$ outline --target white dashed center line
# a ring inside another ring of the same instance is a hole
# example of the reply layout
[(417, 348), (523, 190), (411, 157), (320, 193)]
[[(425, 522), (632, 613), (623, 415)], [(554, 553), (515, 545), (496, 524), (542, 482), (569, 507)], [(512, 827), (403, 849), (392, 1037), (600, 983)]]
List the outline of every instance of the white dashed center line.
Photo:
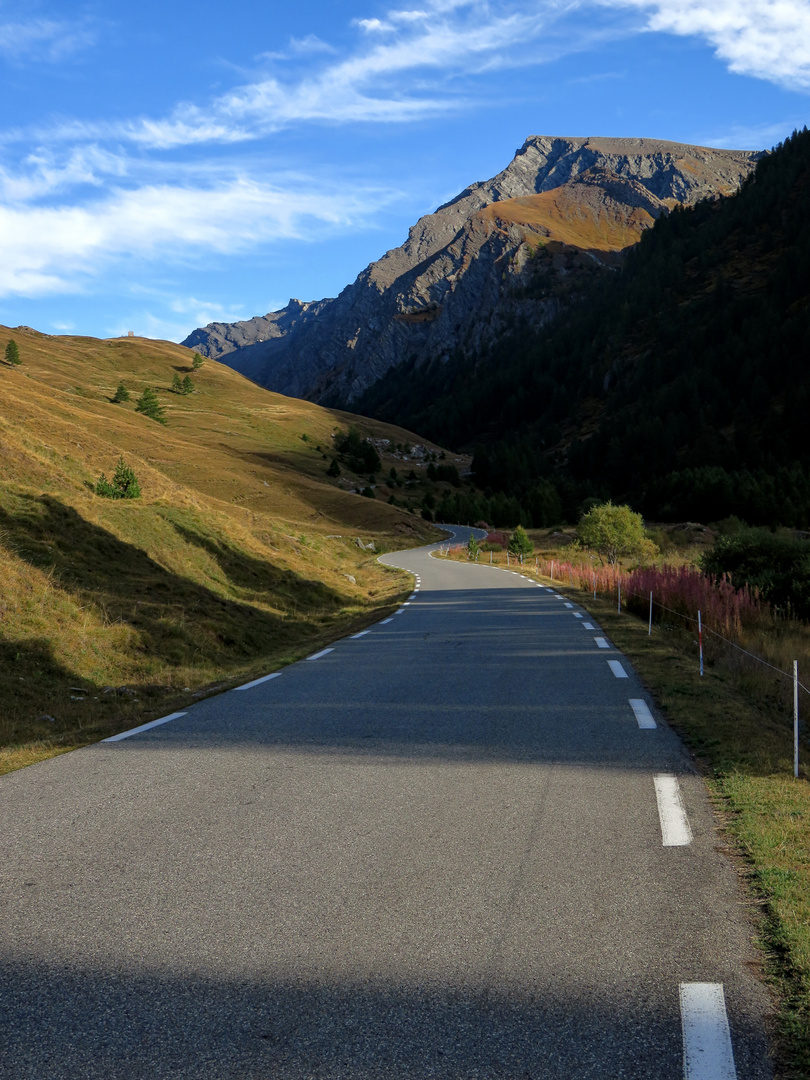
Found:
[(390, 617), (386, 619), (381, 621), (380, 625), (384, 625), (393, 621), (393, 617)]
[(242, 691), (247, 690), (268, 681), (276, 678), (280, 676), (281, 672), (276, 672), (257, 679), (235, 688), (234, 689), (238, 691)]
[(581, 613), (574, 613), (574, 617), (577, 618), (581, 619), (583, 618), (583, 614)]
[(671, 774), (661, 774), (654, 777), (654, 782), (662, 834), (663, 846), (684, 846), (692, 843), (692, 832), (683, 806), (679, 784), (676, 776)]
[(370, 633), (370, 629), (366, 629), (356, 634), (351, 636), (354, 640), (362, 637)]
[(585, 629), (592, 630), (595, 628), (593, 624), (587, 621), (582, 624)]
[(566, 602), (564, 606), (569, 609), (571, 609), (573, 608), (573, 604), (569, 602)]
[(306, 658), (308, 660), (316, 660), (326, 655), (332, 651), (334, 651), (333, 647), (329, 647), (322, 650)]
[(186, 712), (176, 712), (124, 732), (120, 733), (102, 740), (104, 742), (117, 742), (166, 723), (186, 715)]
[(620, 678), (627, 678), (629, 677), (622, 665), (618, 660), (607, 660), (608, 664), (615, 677)]
[(596, 636), (594, 640), (598, 648), (603, 649), (607, 649), (610, 647), (609, 644), (605, 638), (600, 636)]
[(634, 713), (640, 729), (655, 729), (657, 725), (646, 703), (643, 699), (629, 699), (629, 703)]
[(722, 983), (683, 983), (679, 986), (683, 1042), (685, 1080), (736, 1080), (737, 1076)]

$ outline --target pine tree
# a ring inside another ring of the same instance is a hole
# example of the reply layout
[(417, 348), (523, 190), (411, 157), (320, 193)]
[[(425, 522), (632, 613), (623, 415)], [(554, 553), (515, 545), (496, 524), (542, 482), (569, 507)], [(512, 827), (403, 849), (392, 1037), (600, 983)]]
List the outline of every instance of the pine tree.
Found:
[(103, 497), (118, 499), (132, 499), (141, 497), (141, 489), (133, 470), (125, 463), (123, 457), (120, 456), (112, 481), (108, 481), (104, 473), (102, 473), (94, 488), (95, 493)]
[(136, 412), (139, 412), (160, 423), (166, 424), (166, 421), (163, 408), (160, 404), (156, 392), (150, 387), (146, 387), (139, 399), (136, 405)]
[(13, 366), (21, 364), (21, 360), (18, 347), (16, 343), (13, 339), (10, 339), (6, 346), (4, 356), (6, 361)]
[(534, 550), (534, 546), (532, 542), (521, 525), (518, 525), (509, 541), (508, 548), (511, 553), (518, 555), (531, 555)]
[(130, 400), (130, 396), (129, 392), (123, 383), (120, 383), (112, 399), (112, 403), (122, 403)]
[(199, 353), (195, 353), (193, 357), (192, 364), (192, 370), (197, 371), (203, 366), (204, 362), (203, 358)]
[(182, 382), (182, 394), (187, 395), (193, 393), (195, 388), (190, 376), (187, 374)]
[(340, 466), (336, 458), (333, 458), (329, 468), (327, 470), (327, 475), (334, 477), (337, 477), (341, 475), (341, 471)]
[(183, 385), (180, 378), (179, 374), (175, 372), (172, 380), (171, 391), (174, 393), (180, 394), (183, 393)]

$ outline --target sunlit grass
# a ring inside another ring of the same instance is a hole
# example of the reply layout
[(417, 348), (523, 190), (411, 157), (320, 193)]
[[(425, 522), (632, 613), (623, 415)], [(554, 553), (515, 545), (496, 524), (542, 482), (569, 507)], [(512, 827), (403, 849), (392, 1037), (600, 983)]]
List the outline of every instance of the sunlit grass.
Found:
[[(183, 397), (169, 392), (174, 373), (188, 370), (192, 355), (178, 346), (153, 341), (55, 338), (15, 329), (23, 364), (0, 375), (0, 773), (31, 763), (186, 706), (206, 694), (268, 672), (376, 619), (400, 600), (410, 585), (403, 575), (376, 562), (379, 551), (412, 545), (439, 535), (416, 516), (344, 490), (325, 474), (333, 433), (351, 418), (264, 391), (212, 360), (193, 376), (197, 393)], [(142, 499), (115, 501), (96, 496), (90, 488), (101, 472), (110, 473), (121, 454), (138, 475)], [(166, 428), (135, 412), (133, 402), (145, 385), (155, 386), (169, 422)], [(413, 443), (413, 434), (361, 419), (363, 433)], [(131, 391), (129, 405), (110, 403), (120, 381)]]

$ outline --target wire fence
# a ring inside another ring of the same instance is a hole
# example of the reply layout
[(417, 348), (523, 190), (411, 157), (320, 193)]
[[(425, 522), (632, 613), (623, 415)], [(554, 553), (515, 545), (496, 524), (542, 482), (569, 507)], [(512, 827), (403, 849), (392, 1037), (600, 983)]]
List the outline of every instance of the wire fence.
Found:
[[(716, 578), (689, 567), (644, 568), (627, 572), (617, 567), (598, 566), (498, 552), (494, 559), (491, 551), (478, 553), (474, 561), (518, 568), (549, 580), (559, 587), (573, 588), (603, 599), (613, 597), (618, 612), (647, 620), (649, 636), (655, 630), (694, 635), (692, 642), (700, 674), (704, 675), (704, 658), (714, 664), (733, 657), (751, 673), (768, 673), (778, 687), (777, 695), (781, 710), (793, 705), (794, 776), (799, 776), (799, 710), (801, 697), (803, 712), (810, 706), (810, 688), (799, 680), (798, 660), (794, 659), (790, 671), (743, 644), (741, 638), (763, 636), (763, 626), (773, 637), (790, 631), (803, 632), (803, 628), (793, 620), (781, 619), (756, 591), (746, 587), (736, 588), (727, 576)], [(462, 545), (448, 546), (442, 550), (446, 557), (468, 558), (468, 549)], [(704, 648), (704, 633), (711, 645), (708, 650)]]

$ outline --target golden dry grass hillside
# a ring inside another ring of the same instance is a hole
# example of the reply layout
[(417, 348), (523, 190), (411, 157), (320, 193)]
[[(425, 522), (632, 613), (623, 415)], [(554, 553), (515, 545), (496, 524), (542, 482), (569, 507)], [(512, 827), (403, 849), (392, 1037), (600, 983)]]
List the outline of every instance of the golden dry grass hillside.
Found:
[(638, 242), (643, 231), (652, 227), (657, 215), (675, 204), (670, 200), (665, 204), (648, 193), (638, 182), (585, 174), (568, 184), (533, 195), (503, 200), (492, 204), (480, 212), (481, 219), (499, 224), (503, 227), (518, 226), (524, 230), (526, 242), (535, 247), (539, 243), (566, 246), (597, 254), (610, 264), (619, 264), (613, 257)]
[[(335, 433), (356, 422), (361, 434), (402, 444), (417, 441), (409, 432), (267, 392), (211, 359), (194, 372), (191, 352), (171, 343), (132, 338), (107, 340), (47, 336), (31, 330), (0, 328), (0, 351), (12, 337), (19, 347), (20, 366), (0, 365), (0, 772), (158, 716), (220, 686), (271, 670), (372, 619), (399, 599), (408, 582), (375, 561), (379, 551), (412, 545), (439, 535), (416, 515), (345, 489), (349, 477), (327, 477)], [(135, 472), (143, 492), (139, 499), (108, 499), (93, 492), (100, 474), (112, 475), (120, 456)], [(154, 388), (167, 420), (165, 426), (134, 410), (145, 387)], [(193, 391), (185, 395), (170, 391), (174, 376), (192, 379)], [(111, 402), (120, 383), (130, 392), (127, 403)]]

